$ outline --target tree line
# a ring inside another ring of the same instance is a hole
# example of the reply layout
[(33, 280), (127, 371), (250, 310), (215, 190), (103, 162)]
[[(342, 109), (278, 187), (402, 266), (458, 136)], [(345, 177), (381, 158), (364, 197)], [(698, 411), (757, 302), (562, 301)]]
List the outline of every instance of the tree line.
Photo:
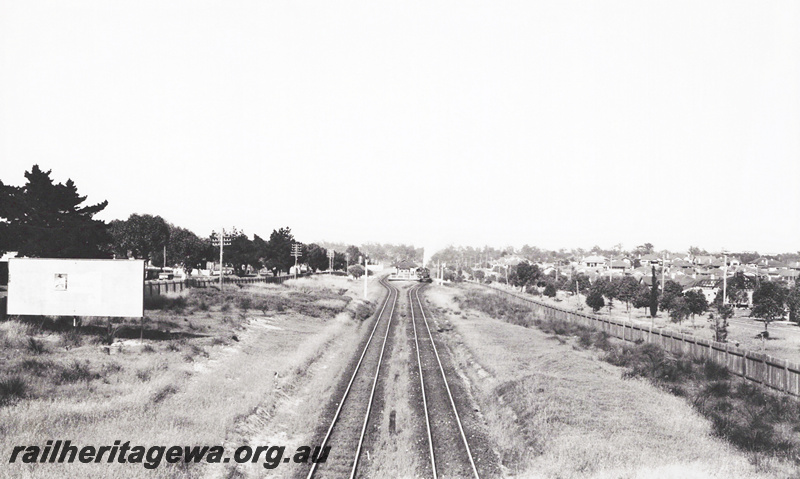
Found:
[[(800, 324), (800, 283), (786, 285), (772, 281), (759, 281), (754, 285), (748, 284), (745, 275), (735, 275), (728, 280), (726, 291), (727, 302), (722, 303), (723, 293), (721, 287), (710, 304), (703, 292), (697, 289), (685, 290), (679, 283), (668, 279), (661, 286), (655, 267), (651, 268), (650, 285), (631, 276), (601, 276), (592, 281), (585, 273), (567, 274), (552, 271), (546, 274), (535, 264), (524, 262), (506, 269), (498, 269), (497, 280), (523, 289), (529, 292), (555, 298), (559, 290), (586, 295), (585, 303), (596, 313), (606, 306), (610, 311), (616, 301), (624, 304), (626, 310), (643, 308), (653, 319), (659, 311), (668, 315), (670, 320), (679, 324), (690, 318), (694, 324), (695, 317), (708, 313), (711, 326), (715, 333), (715, 339), (722, 342), (726, 341), (728, 320), (734, 315), (734, 305), (747, 302), (747, 288), (753, 289), (751, 317), (762, 319), (767, 332), (770, 323), (788, 316), (788, 320)], [(445, 279), (459, 281), (464, 273), (471, 274), (479, 281), (491, 281), (482, 270), (472, 271), (468, 268), (455, 268), (445, 272)]]
[[(190, 272), (195, 269), (204, 269), (207, 262), (219, 260), (218, 248), (214, 246), (215, 236), (201, 237), (187, 229), (170, 223), (158, 215), (133, 214), (124, 220), (114, 220), (108, 223), (94, 217), (108, 206), (108, 201), (86, 206), (86, 196), (81, 196), (75, 184), (71, 179), (64, 183), (55, 183), (51, 176), (51, 170), (45, 171), (35, 164), (25, 175), (26, 183), (22, 186), (7, 185), (0, 181), (0, 253), (15, 251), (21, 256), (32, 257), (94, 259), (127, 258), (145, 259), (155, 266), (176, 265)], [(296, 260), (315, 271), (328, 269), (330, 264), (327, 249), (317, 243), (303, 244), (296, 240), (288, 226), (273, 230), (267, 240), (255, 234), (251, 240), (243, 230), (235, 229), (226, 233), (230, 238), (230, 246), (224, 246), (224, 263), (239, 275), (254, 270), (268, 269), (274, 273), (289, 272), (296, 261), (292, 254), (292, 245), (300, 244), (302, 255)], [(353, 244), (337, 251), (333, 259), (333, 269), (344, 270), (368, 256)], [(379, 260), (390, 254), (398, 255), (417, 251), (413, 246), (367, 245)]]

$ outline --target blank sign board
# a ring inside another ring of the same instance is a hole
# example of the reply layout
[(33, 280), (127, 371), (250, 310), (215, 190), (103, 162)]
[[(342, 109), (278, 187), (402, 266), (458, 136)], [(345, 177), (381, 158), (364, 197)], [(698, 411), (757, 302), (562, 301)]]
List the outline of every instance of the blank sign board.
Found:
[(8, 314), (23, 315), (79, 316), (143, 317), (144, 260), (99, 260), (23, 258), (11, 258), (9, 262), (8, 298), (7, 309)]

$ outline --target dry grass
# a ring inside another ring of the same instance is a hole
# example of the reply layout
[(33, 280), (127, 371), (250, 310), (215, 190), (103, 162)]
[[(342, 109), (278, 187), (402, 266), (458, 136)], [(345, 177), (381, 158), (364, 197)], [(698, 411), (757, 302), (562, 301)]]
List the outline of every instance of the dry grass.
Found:
[(623, 379), (623, 369), (602, 361), (598, 353), (583, 349), (573, 340), (496, 320), (474, 310), (465, 310), (459, 315), (453, 314), (460, 309), (455, 299), (464, 291), (451, 288), (432, 288), (426, 293), (441, 315), (446, 315), (455, 328), (448, 338), (456, 359), (471, 381), (473, 392), (487, 421), (489, 433), (508, 475), (522, 477), (689, 477), (786, 478), (795, 472), (790, 464), (773, 459), (762, 459), (759, 464), (751, 463), (750, 457), (713, 435), (712, 425), (683, 400), (658, 389), (643, 379)]
[[(361, 328), (361, 323), (353, 320), (358, 301), (347, 300), (360, 294), (360, 288), (351, 288), (345, 278), (311, 278), (283, 286), (256, 285), (224, 293), (194, 290), (162, 302), (164, 309), (147, 311), (144, 344), (138, 340), (138, 323), (117, 323), (117, 338), (111, 346), (104, 346), (93, 333), (106, 324), (92, 319), (84, 320), (84, 334), (37, 327), (19, 321), (0, 322), (0, 393), (6, 398), (0, 406), (0, 457), (9, 458), (12, 446), (22, 444), (43, 445), (47, 440), (62, 438), (83, 445), (110, 445), (117, 439), (143, 445), (214, 445), (242, 437), (235, 433), (237, 426), (261, 407), (269, 408), (284, 398), (287, 383), (295, 383), (330, 347), (334, 339)], [(206, 473), (207, 465), (163, 465), (151, 471), (138, 465), (116, 464), (28, 465), (17, 463), (0, 467), (0, 477), (196, 477)], [(270, 308), (266, 314), (248, 307), (245, 296), (255, 302), (260, 300), (287, 301), (283, 312)], [(311, 317), (298, 312), (312, 309), (316, 300), (324, 301)], [(46, 350), (33, 352), (28, 339), (33, 338)], [(304, 301), (293, 302), (290, 297), (295, 293), (307, 294)], [(304, 407), (312, 409), (320, 402), (304, 401)], [(136, 339), (123, 339), (127, 327)], [(323, 382), (333, 380), (323, 374)]]

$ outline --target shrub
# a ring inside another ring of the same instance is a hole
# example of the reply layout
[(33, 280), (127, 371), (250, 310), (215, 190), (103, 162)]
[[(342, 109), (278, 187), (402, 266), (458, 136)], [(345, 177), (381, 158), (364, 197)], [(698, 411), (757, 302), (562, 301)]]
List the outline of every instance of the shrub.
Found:
[(17, 399), (25, 398), (28, 389), (25, 380), (19, 376), (11, 376), (11, 377), (0, 379), (0, 405), (5, 405), (10, 403)]
[(243, 311), (247, 311), (253, 307), (253, 303), (252, 298), (248, 295), (241, 295), (236, 300), (236, 306)]
[(136, 371), (136, 376), (140, 381), (145, 382), (149, 381), (151, 378), (151, 370), (149, 369), (141, 369)]
[(112, 362), (102, 365), (101, 372), (100, 376), (105, 377), (108, 375), (117, 373), (123, 370), (122, 365), (116, 362)]
[(27, 371), (37, 376), (45, 376), (47, 372), (53, 370), (55, 366), (53, 362), (49, 360), (43, 360), (30, 358), (23, 361), (19, 364), (19, 368), (23, 370)]
[(87, 383), (92, 380), (100, 378), (99, 374), (92, 372), (88, 360), (83, 362), (75, 360), (73, 363), (61, 370), (58, 376), (58, 383), (74, 383), (80, 381), (86, 381)]
[(141, 349), (141, 352), (144, 353), (153, 353), (156, 351), (154, 347), (153, 346), (149, 344), (145, 344)]
[(729, 375), (729, 371), (727, 367), (719, 364), (707, 358), (703, 363), (703, 371), (706, 379), (714, 381), (728, 379)]
[(152, 396), (151, 401), (154, 403), (158, 403), (162, 401), (172, 395), (178, 392), (177, 387), (171, 384), (168, 384), (161, 388)]
[(144, 308), (151, 310), (158, 310), (179, 312), (183, 312), (187, 305), (187, 300), (185, 296), (177, 296), (155, 295), (144, 298)]
[(372, 306), (368, 303), (359, 303), (356, 307), (354, 311), (354, 319), (360, 321), (364, 321), (372, 316)]
[(76, 347), (80, 347), (83, 343), (83, 337), (78, 330), (72, 329), (68, 331), (61, 334), (61, 343), (64, 348), (69, 349)]
[(49, 351), (42, 341), (37, 340), (34, 338), (28, 338), (27, 344), (27, 348), (30, 353), (39, 355), (40, 354), (44, 354), (49, 352)]

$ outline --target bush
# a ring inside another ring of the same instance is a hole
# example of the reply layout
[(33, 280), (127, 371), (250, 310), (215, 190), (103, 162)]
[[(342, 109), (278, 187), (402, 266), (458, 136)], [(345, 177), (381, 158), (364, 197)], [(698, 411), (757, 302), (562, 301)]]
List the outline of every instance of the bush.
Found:
[(68, 331), (61, 334), (61, 343), (64, 348), (69, 349), (76, 347), (80, 347), (83, 343), (83, 337), (78, 330), (72, 329)]
[(182, 296), (153, 295), (155, 296), (144, 297), (144, 308), (151, 310), (158, 310), (179, 312), (183, 312), (188, 303), (186, 297)]
[(80, 381), (84, 381), (88, 382), (95, 379), (99, 379), (100, 375), (92, 372), (88, 361), (81, 362), (76, 360), (67, 367), (61, 370), (58, 376), (58, 383), (74, 383)]
[(54, 369), (55, 365), (52, 361), (48, 360), (43, 360), (31, 358), (23, 361), (19, 364), (19, 368), (37, 376), (44, 376), (50, 371)]
[(30, 353), (38, 355), (47, 353), (50, 351), (46, 347), (42, 341), (37, 340), (34, 338), (28, 338), (27, 344), (27, 348)]
[(252, 298), (248, 295), (241, 295), (236, 300), (236, 306), (241, 310), (246, 311), (253, 308), (253, 302)]
[(714, 381), (728, 379), (729, 375), (729, 371), (728, 368), (713, 361), (707, 358), (703, 363), (703, 371), (706, 379)]
[(370, 318), (372, 316), (373, 310), (371, 304), (367, 302), (368, 303), (361, 303), (357, 304), (353, 313), (354, 319), (359, 321), (363, 321)]
[(163, 387), (156, 392), (150, 400), (154, 403), (158, 403), (162, 401), (172, 395), (178, 392), (178, 390), (176, 386), (170, 384)]
[(28, 389), (25, 380), (19, 376), (13, 376), (4, 379), (0, 379), (0, 406), (8, 404), (17, 399), (25, 398)]

